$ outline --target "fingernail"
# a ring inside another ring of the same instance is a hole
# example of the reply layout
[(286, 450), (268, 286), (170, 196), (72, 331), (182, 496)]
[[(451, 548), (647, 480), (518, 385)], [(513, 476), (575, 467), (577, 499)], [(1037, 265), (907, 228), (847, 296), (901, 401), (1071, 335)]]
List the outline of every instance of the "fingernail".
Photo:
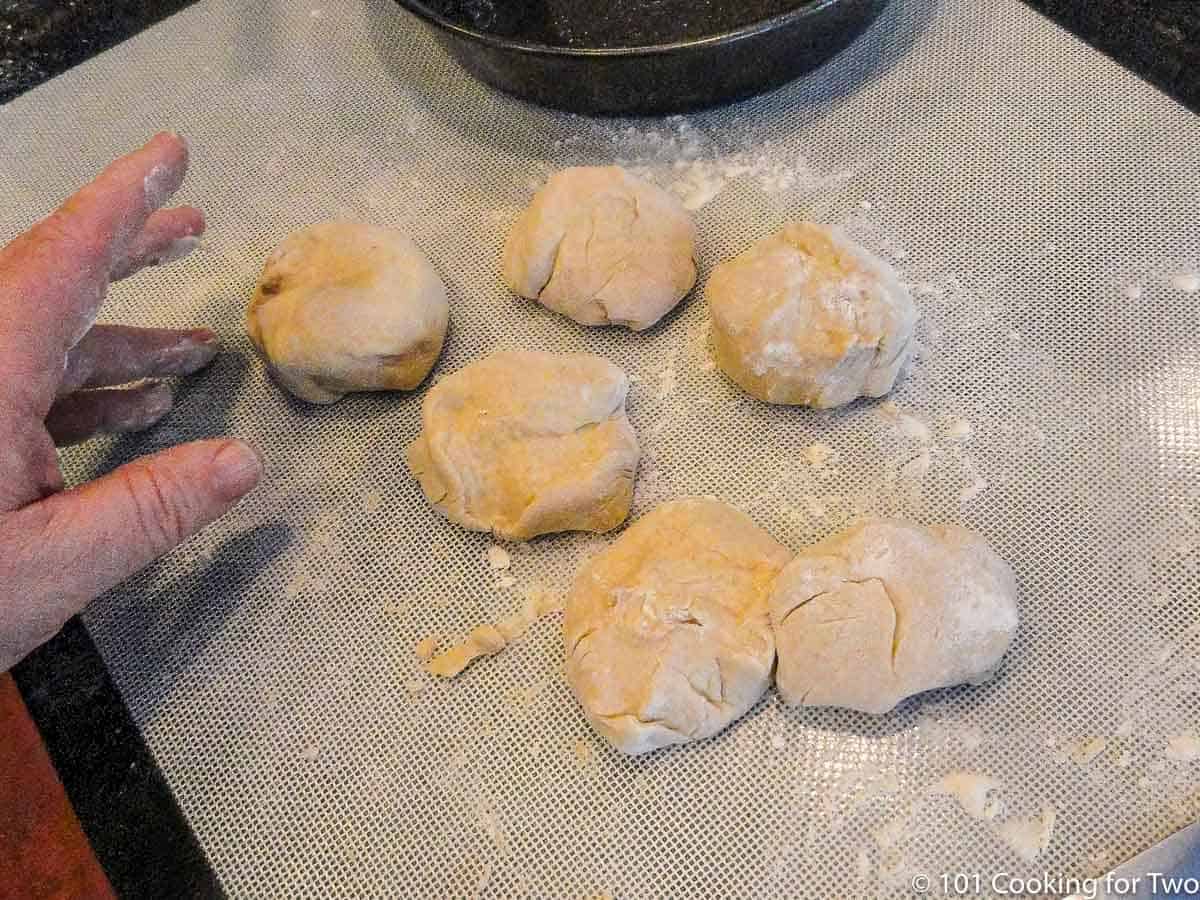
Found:
[(164, 141), (183, 144), (185, 151), (188, 147), (188, 141), (183, 135), (174, 130), (164, 130), (155, 134), (150, 140), (148, 144)]
[(263, 467), (261, 459), (250, 446), (240, 440), (228, 440), (212, 459), (213, 473), (213, 486), (224, 499), (231, 501), (238, 499), (252, 489), (262, 477)]
[(169, 374), (186, 375), (191, 374), (208, 365), (220, 352), (221, 342), (219, 337), (207, 329), (200, 329), (189, 332), (178, 344), (163, 351), (162, 358), (164, 365), (169, 365)]

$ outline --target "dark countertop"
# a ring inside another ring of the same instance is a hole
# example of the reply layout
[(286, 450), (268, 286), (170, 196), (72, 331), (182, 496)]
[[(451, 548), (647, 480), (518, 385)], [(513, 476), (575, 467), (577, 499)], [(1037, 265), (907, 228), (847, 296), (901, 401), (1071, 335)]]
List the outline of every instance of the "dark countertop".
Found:
[(135, 34), (152, 24), (189, 5), (195, 0), (0, 0), (0, 104)]
[[(195, 0), (0, 0), (0, 104), (184, 7)], [(1195, 110), (1200, 113), (1200, 3), (1195, 0), (1024, 0)]]
[[(120, 896), (221, 896), (221, 889), (83, 626), (74, 619), (62, 633), (20, 665), (13, 673), (98, 859)], [(0, 104), (194, 2), (190, 0), (0, 0)], [(1024, 0), (1196, 111), (1200, 113), (1200, 2), (1196, 0)]]
[[(96, 858), (118, 897), (219, 899), (225, 896), (218, 880), (81, 621), (76, 617), (53, 639), (14, 668), (12, 674)], [(6, 897), (4, 885), (0, 883), (0, 897)]]
[(1200, 113), (1200, 3), (1195, 0), (1023, 0), (1189, 107), (1192, 111)]

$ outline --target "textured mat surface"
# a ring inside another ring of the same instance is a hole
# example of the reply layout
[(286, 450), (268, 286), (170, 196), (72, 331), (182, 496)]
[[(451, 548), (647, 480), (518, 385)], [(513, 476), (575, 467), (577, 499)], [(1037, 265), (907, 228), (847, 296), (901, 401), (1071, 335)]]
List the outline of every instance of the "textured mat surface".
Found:
[[(241, 3), (207, 0), (5, 106), (0, 131), (0, 233), (24, 227), (106, 160), (166, 126), (192, 139), (195, 164), (182, 196), (210, 215), (205, 246), (182, 264), (120, 284), (105, 312), (108, 320), (217, 328), (229, 349), (211, 370), (181, 386), (177, 413), (150, 434), (71, 452), (67, 465), (76, 479), (177, 440), (229, 432), (253, 440), (267, 455), (268, 483), (230, 517), (91, 609), (87, 623), (223, 883), (234, 896), (511, 896), (905, 896), (914, 874), (1101, 872), (1198, 815), (1196, 753), (1200, 587), (1200, 340), (1197, 285), (1200, 121), (1014, 0), (899, 1), (851, 51), (821, 72), (765, 97), (713, 113), (660, 121), (593, 121), (525, 107), (471, 82), (391, 3)], [(1021, 581), (1023, 627), (1000, 678), (986, 686), (931, 693), (880, 719), (833, 711), (785, 711), (773, 693), (719, 739), (631, 761), (615, 755), (590, 732), (561, 677), (558, 621), (545, 619), (519, 644), (447, 684), (423, 676), (412, 646), (432, 632), (454, 637), (513, 612), (533, 584), (562, 592), (579, 562), (611, 539), (565, 535), (512, 547), (511, 585), (486, 562), (487, 538), (454, 528), (431, 511), (403, 467), (402, 449), (416, 433), (420, 394), (352, 398), (322, 410), (291, 403), (267, 377), (242, 333), (242, 313), (265, 254), (294, 227), (339, 215), (402, 227), (428, 252), (450, 288), (453, 326), (440, 374), (498, 347), (596, 350), (637, 378), (629, 409), (646, 451), (636, 510), (684, 493), (715, 494), (740, 506), (794, 548), (822, 537), (863, 511), (960, 522), (980, 530), (1012, 561)], [(496, 274), (503, 234), (536, 185), (559, 166), (616, 161), (639, 169), (696, 208), (705, 271), (794, 216), (837, 222), (897, 263), (921, 306), (920, 355), (890, 407), (864, 402), (834, 413), (769, 408), (745, 398), (710, 367), (701, 288), (661, 326), (643, 335), (584, 329), (506, 294)], [(989, 818), (976, 819), (932, 787), (953, 771), (999, 780)], [(1048, 847), (1030, 862), (1012, 850), (1014, 832), (1038, 830), (1054, 814)], [(87, 140), (70, 141), (46, 126), (48, 109)], [(821, 466), (805, 450), (820, 442), (835, 454)]]

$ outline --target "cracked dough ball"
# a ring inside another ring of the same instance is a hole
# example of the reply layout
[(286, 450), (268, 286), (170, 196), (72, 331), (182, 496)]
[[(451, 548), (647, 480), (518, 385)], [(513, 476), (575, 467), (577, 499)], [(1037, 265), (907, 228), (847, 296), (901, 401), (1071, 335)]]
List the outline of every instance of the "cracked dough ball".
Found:
[(635, 754), (711, 736), (747, 712), (767, 688), (776, 651), (766, 606), (770, 585), (792, 554), (743, 513), (715, 499), (690, 498), (664, 504), (641, 518), (607, 549), (586, 563), (577, 574), (567, 601), (564, 623), (567, 678), (593, 726), (620, 751)]
[(653, 326), (689, 292), (697, 276), (695, 227), (687, 212), (672, 195), (616, 166), (570, 168), (553, 175), (515, 222), (504, 249), (503, 278), (513, 291), (585, 325), (624, 325), (637, 332)]
[(861, 396), (878, 397), (890, 392), (910, 354), (911, 338), (919, 313), (892, 267), (849, 239), (840, 229), (806, 222), (791, 223), (715, 269), (706, 287), (716, 360), (721, 369), (749, 394), (765, 402), (828, 408), (846, 404)]
[(313, 403), (333, 403), (352, 391), (409, 390), (421, 384), (440, 354), (448, 324), (449, 308), (443, 284), (427, 258), (411, 240), (393, 229), (342, 220), (311, 225), (290, 235), (269, 256), (248, 309), (246, 326), (250, 338), (265, 356), (280, 383), (295, 396)]
[(788, 705), (838, 706), (876, 714), (885, 713), (913, 693), (989, 678), (1009, 646), (1018, 623), (1016, 582), (1010, 567), (975, 533), (954, 525), (925, 527), (890, 519), (869, 519), (801, 552), (781, 573), (771, 594), (770, 609), (778, 647), (777, 687)]
[(500, 351), (441, 379), (425, 396), (422, 405), (422, 432), (408, 450), (408, 464), (430, 502), (451, 520), (472, 530), (489, 531), (507, 539), (522, 540), (546, 533), (574, 530), (605, 532), (624, 522), (631, 504), (640, 446), (624, 409), (629, 380), (621, 370), (597, 355)]

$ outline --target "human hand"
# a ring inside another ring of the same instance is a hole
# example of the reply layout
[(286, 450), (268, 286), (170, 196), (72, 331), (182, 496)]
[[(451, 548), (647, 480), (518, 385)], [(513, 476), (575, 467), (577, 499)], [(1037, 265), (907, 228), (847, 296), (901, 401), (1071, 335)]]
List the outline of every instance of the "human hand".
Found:
[(149, 427), (170, 410), (171, 392), (160, 383), (116, 390), (94, 390), (148, 378), (189, 374), (207, 365), (218, 351), (217, 339), (210, 331), (178, 331), (94, 325), (109, 283), (148, 265), (170, 261), (192, 249), (204, 227), (203, 215), (192, 207), (158, 208), (179, 188), (187, 168), (187, 147), (179, 136), (161, 133), (139, 150), (118, 160), (44, 220), (0, 250), (0, 673), (52, 636), (94, 597), (111, 588), (223, 514), (259, 481), (263, 470), (257, 456), (245, 443), (230, 439), (196, 441), (136, 460), (91, 483), (65, 491), (55, 447), (103, 431), (131, 431)]

